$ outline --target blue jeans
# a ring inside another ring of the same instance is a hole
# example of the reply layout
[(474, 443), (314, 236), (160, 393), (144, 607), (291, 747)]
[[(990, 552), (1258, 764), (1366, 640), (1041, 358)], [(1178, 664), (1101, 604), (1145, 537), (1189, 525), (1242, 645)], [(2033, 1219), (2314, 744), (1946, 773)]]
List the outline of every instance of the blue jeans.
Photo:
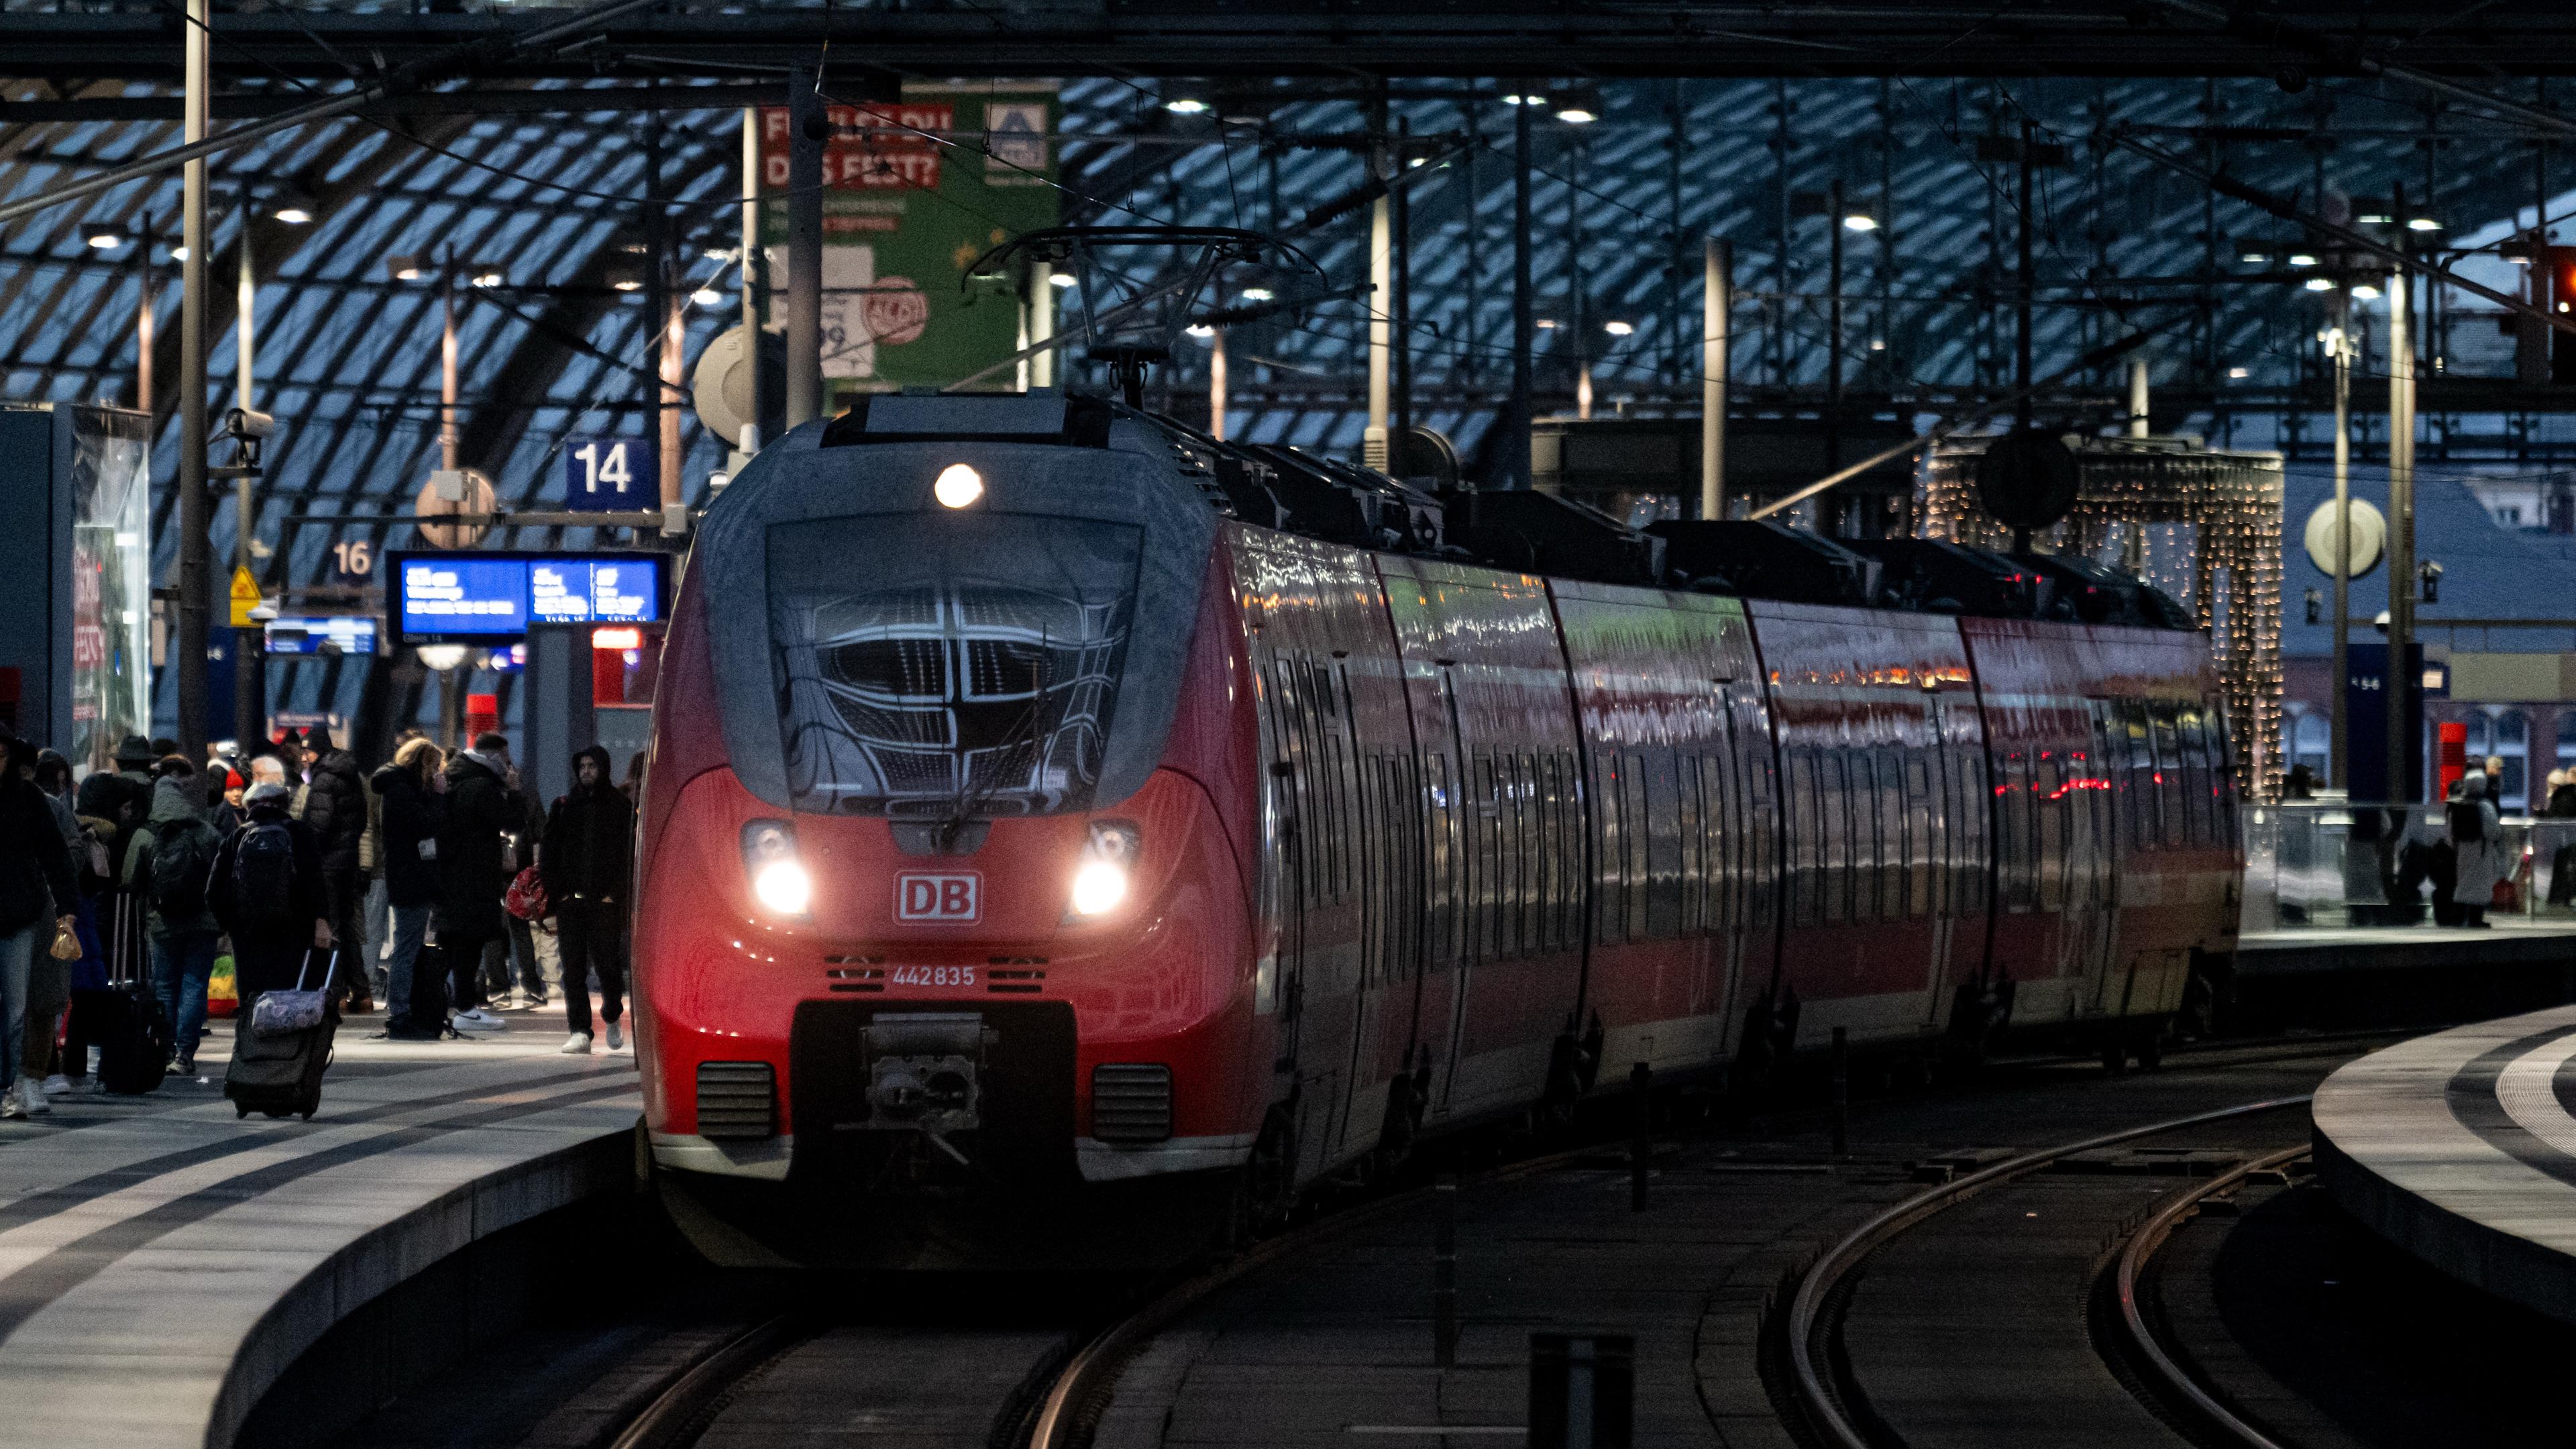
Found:
[(182, 930), (169, 932), (154, 931), (149, 934), (153, 991), (172, 1026), (174, 1050), (181, 1058), (193, 1058), (201, 1041), (207, 1016), (208, 984), (217, 954), (218, 936), (215, 932)]
[(363, 939), (362, 969), (367, 973), (371, 996), (385, 995), (387, 986), (385, 978), (385, 949), (389, 938), (388, 921), (389, 904), (388, 889), (384, 878), (380, 872), (369, 880), (361, 910), (361, 935)]
[(39, 951), (49, 949), (53, 938), (54, 921), (47, 915), (12, 933), (0, 935), (0, 1085), (14, 1089), (20, 1069), (19, 1058), (26, 1019), (31, 969)]
[(391, 906), (393, 952), (387, 968), (387, 986), (385, 1001), (388, 1022), (408, 1021), (414, 964), (424, 943), (433, 907), (426, 904), (411, 907)]

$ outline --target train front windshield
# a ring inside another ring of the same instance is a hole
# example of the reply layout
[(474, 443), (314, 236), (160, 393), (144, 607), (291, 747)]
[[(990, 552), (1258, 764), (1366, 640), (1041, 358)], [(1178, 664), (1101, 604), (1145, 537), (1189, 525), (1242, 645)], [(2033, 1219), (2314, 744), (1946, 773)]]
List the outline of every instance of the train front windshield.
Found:
[(932, 515), (914, 512), (772, 524), (766, 539), (770, 651), (788, 788), (795, 810), (938, 820), (1078, 811), (1093, 804), (1116, 719), (1122, 669), (1135, 619), (1141, 529), (1103, 521), (995, 513)]

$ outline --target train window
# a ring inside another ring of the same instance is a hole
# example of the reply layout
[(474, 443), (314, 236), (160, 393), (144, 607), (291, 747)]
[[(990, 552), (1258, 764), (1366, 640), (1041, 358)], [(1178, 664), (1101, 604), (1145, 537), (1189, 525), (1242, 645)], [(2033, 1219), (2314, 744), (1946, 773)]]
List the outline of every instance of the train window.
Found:
[(2213, 696), (2206, 704), (2210, 760), (2213, 775), (2211, 796), (2218, 827), (2217, 842), (2232, 851), (2241, 846), (2233, 746), (2227, 716), (2219, 700)]
[(1819, 820), (1819, 919), (1830, 924), (1851, 920), (1851, 787), (1845, 751), (1833, 749), (1819, 752), (1818, 766)]
[(1460, 853), (1454, 845), (1455, 800), (1447, 752), (1426, 751), (1423, 760), (1425, 778), (1422, 793), (1427, 864), (1428, 966), (1436, 970), (1460, 959), (1455, 927), (1459, 888)]
[(1537, 949), (1547, 953), (1562, 949), (1557, 904), (1563, 887), (1559, 878), (1565, 867), (1560, 838), (1560, 788), (1555, 757), (1533, 757), (1534, 825), (1537, 861), (1536, 930)]
[(1496, 760), (1492, 755), (1480, 752), (1476, 761), (1478, 792), (1476, 807), (1479, 880), (1476, 887), (1477, 957), (1480, 961), (1499, 959), (1505, 950), (1501, 932), (1503, 905), (1507, 890), (1502, 813)]
[(1677, 813), (1679, 932), (1686, 937), (1705, 931), (1706, 841), (1703, 825), (1701, 762), (1697, 756), (1676, 754), (1673, 759), (1678, 809)]
[(1580, 772), (1576, 757), (1561, 751), (1548, 759), (1550, 815), (1549, 833), (1554, 864), (1551, 880), (1551, 946), (1558, 951), (1571, 952), (1580, 949), (1581, 915), (1585, 884), (1581, 876), (1582, 862)]
[(1900, 920), (1910, 915), (1907, 894), (1907, 864), (1908, 840), (1902, 756), (1893, 746), (1880, 746), (1874, 751), (1880, 833), (1877, 862), (1882, 920)]
[(2179, 748), (2183, 763), (2183, 783), (2187, 831), (2194, 844), (2210, 844), (2216, 841), (2208, 742), (2203, 712), (2186, 704), (2178, 708), (2176, 719)]
[(2153, 751), (2155, 791), (2161, 843), (2172, 847), (2187, 844), (2189, 832), (2182, 807), (2183, 783), (2175, 707), (2167, 701), (2151, 703), (2148, 714)]
[(1513, 860), (1509, 935), (1515, 955), (1535, 954), (1538, 948), (1532, 916), (1539, 870), (1531, 762), (1526, 755), (1516, 754), (1504, 757), (1510, 805), (1508, 819)]
[(1936, 807), (1933, 768), (1938, 759), (1929, 749), (1919, 748), (1908, 752), (1903, 762), (1903, 791), (1906, 813), (1906, 853), (1904, 863), (1907, 885), (1906, 893), (1908, 916), (1920, 917), (1935, 914), (1936, 862), (1933, 828), (1939, 817)]
[(1620, 845), (1619, 796), (1616, 780), (1617, 756), (1593, 752), (1589, 757), (1591, 768), (1590, 786), (1593, 805), (1591, 837), (1592, 847), (1593, 906), (1592, 939), (1597, 944), (1616, 943), (1624, 921), (1624, 906), (1618, 861)]
[(1736, 856), (1743, 869), (1742, 886), (1745, 909), (1735, 922), (1740, 930), (1756, 935), (1773, 928), (1779, 906), (1784, 868), (1780, 800), (1784, 789), (1778, 760), (1759, 701), (1748, 692), (1734, 697), (1739, 714), (1735, 735), (1742, 772), (1736, 777), (1742, 787), (1733, 817), (1741, 824), (1743, 844)]
[(1879, 919), (1881, 878), (1878, 863), (1882, 832), (1879, 818), (1878, 793), (1873, 752), (1863, 749), (1845, 750), (1849, 799), (1849, 850), (1851, 891), (1850, 920), (1864, 922)]
[(2043, 750), (2034, 765), (2033, 802), (2038, 824), (2037, 838), (2038, 901), (2042, 910), (2062, 910), (2068, 905), (2068, 872), (2070, 841), (2070, 815), (2064, 758), (2054, 750)]
[(1790, 924), (1798, 926), (1814, 925), (1819, 918), (1819, 842), (1822, 836), (1822, 808), (1818, 800), (1814, 753), (1805, 746), (1793, 746), (1784, 752), (1787, 775), (1785, 801), (1779, 816), (1788, 841), (1786, 863)]

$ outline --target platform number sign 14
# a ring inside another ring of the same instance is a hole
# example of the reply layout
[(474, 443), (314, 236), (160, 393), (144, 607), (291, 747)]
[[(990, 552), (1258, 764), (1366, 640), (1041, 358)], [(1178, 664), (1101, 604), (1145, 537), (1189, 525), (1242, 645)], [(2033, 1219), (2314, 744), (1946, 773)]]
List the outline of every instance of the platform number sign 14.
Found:
[(575, 436), (568, 439), (564, 448), (567, 509), (575, 511), (631, 511), (647, 507), (646, 494), (658, 491), (645, 483), (643, 463), (643, 444), (641, 439), (597, 436)]

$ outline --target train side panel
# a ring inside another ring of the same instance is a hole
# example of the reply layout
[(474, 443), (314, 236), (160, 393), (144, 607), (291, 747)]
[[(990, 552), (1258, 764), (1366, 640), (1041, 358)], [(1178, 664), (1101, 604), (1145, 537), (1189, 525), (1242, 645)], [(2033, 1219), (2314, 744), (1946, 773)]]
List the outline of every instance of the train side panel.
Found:
[(1796, 1045), (1817, 1046), (1839, 1026), (1855, 1041), (1925, 1037), (1943, 1029), (1957, 986), (1982, 976), (1987, 942), (1985, 775), (1978, 754), (1980, 723), (1958, 625), (1948, 618), (1754, 601), (1750, 606), (1781, 761), (1785, 873), (1780, 995), (1796, 1003)]
[(1769, 985), (1777, 939), (1768, 910), (1771, 743), (1761, 722), (1760, 673), (1743, 604), (1731, 598), (1665, 593), (1559, 580), (1550, 583), (1569, 663), (1591, 785), (1592, 904), (1584, 1003), (1603, 1023), (1602, 1075), (1613, 1078), (1638, 1061), (1664, 1072), (1712, 1067), (1727, 1054), (1748, 981), (1756, 991)]
[(1428, 1112), (1434, 1122), (1460, 1120), (1523, 1107), (1547, 1095), (1551, 1064), (1564, 1060), (1556, 1043), (1575, 1032), (1584, 956), (1583, 759), (1555, 620), (1543, 579), (1383, 554), (1378, 558), (1399, 648), (1423, 777), (1427, 936), (1421, 1033), (1429, 1055)]

